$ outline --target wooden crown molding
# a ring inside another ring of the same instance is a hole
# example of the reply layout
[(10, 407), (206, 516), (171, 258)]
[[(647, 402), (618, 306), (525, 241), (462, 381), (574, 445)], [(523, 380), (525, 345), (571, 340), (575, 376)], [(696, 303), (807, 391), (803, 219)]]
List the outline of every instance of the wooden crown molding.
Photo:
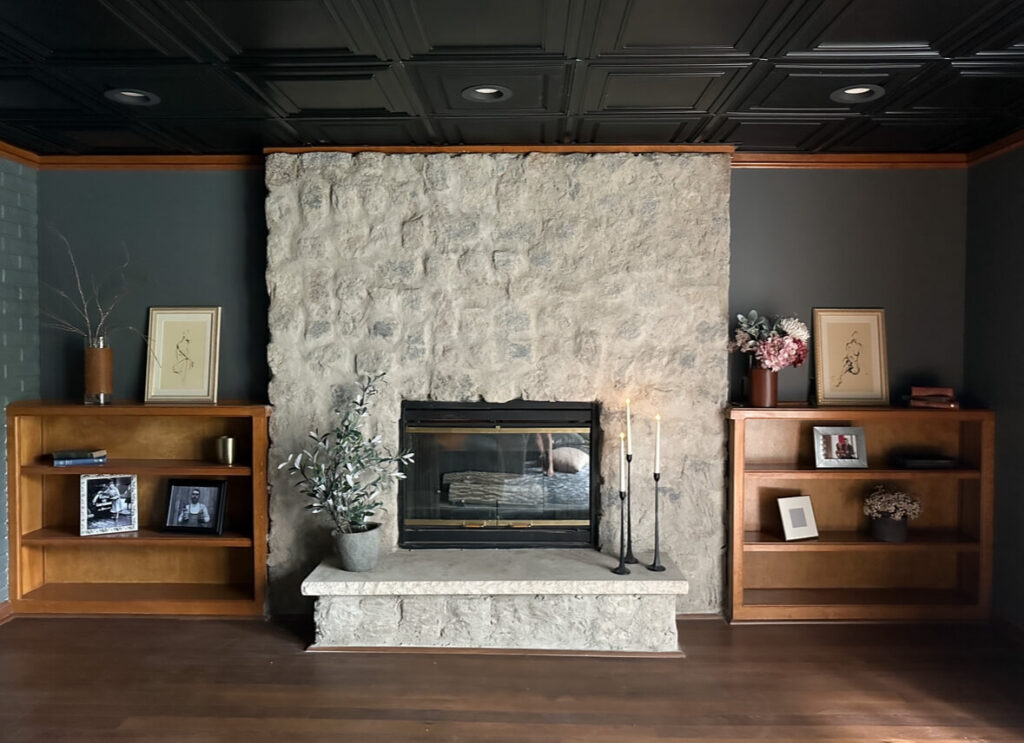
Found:
[(969, 165), (974, 165), (994, 158), (1024, 146), (1024, 129), (1010, 135), (987, 146), (975, 150), (968, 154), (968, 161)]
[(1024, 146), (1024, 129), (992, 144), (967, 153), (908, 154), (815, 154), (735, 152), (734, 145), (536, 145), (394, 146), (302, 147), (265, 148), (262, 155), (141, 155), (137, 156), (41, 155), (0, 141), (0, 157), (42, 170), (188, 170), (213, 171), (258, 169), (263, 167), (263, 156), (276, 153), (295, 154), (322, 152), (405, 154), (435, 154), (550, 153), (563, 154), (634, 153), (727, 153), (732, 155), (732, 168), (845, 169), (952, 169), (965, 168), (994, 158)]
[(733, 153), (735, 148), (731, 145), (461, 145), (457, 146), (337, 146), (264, 148), (264, 154), (300, 154), (318, 152), (340, 152), (353, 154), (367, 152), (374, 152), (386, 154), (441, 154), (548, 153), (561, 154), (580, 153), (584, 154), (617, 153)]
[(733, 154), (732, 164), (734, 168), (836, 169), (951, 169), (966, 168), (968, 164), (968, 156), (962, 153), (942, 154), (767, 154), (742, 152)]

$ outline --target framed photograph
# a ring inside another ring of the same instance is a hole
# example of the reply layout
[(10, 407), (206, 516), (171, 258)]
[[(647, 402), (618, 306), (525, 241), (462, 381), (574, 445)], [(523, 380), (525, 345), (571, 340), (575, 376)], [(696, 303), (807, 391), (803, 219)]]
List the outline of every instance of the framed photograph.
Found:
[(174, 479), (169, 481), (169, 492), (168, 507), (164, 530), (191, 533), (222, 534), (226, 498), (227, 482), (222, 480), (190, 480)]
[(817, 309), (813, 311), (813, 330), (817, 402), (818, 406), (839, 405), (889, 405), (884, 309)]
[(864, 468), (868, 467), (865, 439), (863, 429), (858, 427), (813, 427), (815, 463), (818, 468)]
[(137, 479), (136, 475), (122, 474), (105, 474), (101, 475), (80, 475), (80, 535), (85, 536), (138, 531), (138, 510)]
[(818, 532), (811, 502), (810, 496), (793, 496), (778, 498), (778, 502), (783, 528), (785, 541), (788, 541), (818, 537)]
[(216, 403), (219, 365), (220, 307), (150, 307), (145, 402)]

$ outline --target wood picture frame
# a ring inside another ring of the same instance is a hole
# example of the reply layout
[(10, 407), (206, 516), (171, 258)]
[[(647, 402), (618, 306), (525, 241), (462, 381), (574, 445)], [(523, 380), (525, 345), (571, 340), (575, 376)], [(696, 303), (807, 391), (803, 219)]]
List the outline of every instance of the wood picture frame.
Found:
[(784, 538), (787, 541), (816, 538), (819, 536), (810, 496), (802, 495), (801, 496), (783, 497), (777, 499), (783, 528)]
[(138, 531), (138, 495), (137, 476), (133, 474), (104, 474), (95, 475), (80, 475), (80, 536), (87, 536)]
[(865, 434), (861, 427), (813, 427), (815, 462), (816, 468), (864, 468), (868, 466)]
[(148, 347), (145, 402), (174, 403), (217, 403), (221, 307), (151, 307), (149, 313)]
[(814, 308), (813, 313), (813, 332), (816, 386), (816, 401), (818, 406), (885, 406), (889, 404), (889, 391), (886, 349), (884, 309), (828, 309)]
[(163, 530), (171, 532), (191, 533), (220, 535), (222, 534), (227, 492), (227, 481), (221, 480), (171, 479), (168, 484), (168, 508)]

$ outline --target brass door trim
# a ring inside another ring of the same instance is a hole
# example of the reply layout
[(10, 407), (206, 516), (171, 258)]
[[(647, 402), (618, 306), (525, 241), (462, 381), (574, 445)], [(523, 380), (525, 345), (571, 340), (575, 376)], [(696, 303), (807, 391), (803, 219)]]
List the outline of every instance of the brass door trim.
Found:
[(497, 425), (490, 427), (446, 427), (424, 426), (410, 426), (405, 429), (405, 433), (432, 434), (525, 434), (548, 433), (569, 433), (590, 434), (592, 430), (588, 427), (509, 427)]
[(546, 526), (590, 526), (590, 521), (586, 519), (570, 519), (558, 520), (554, 519), (522, 520), (496, 519), (489, 520), (473, 519), (460, 520), (450, 519), (405, 519), (404, 523), (409, 526), (441, 526), (471, 528), (487, 528), (500, 527), (523, 528)]

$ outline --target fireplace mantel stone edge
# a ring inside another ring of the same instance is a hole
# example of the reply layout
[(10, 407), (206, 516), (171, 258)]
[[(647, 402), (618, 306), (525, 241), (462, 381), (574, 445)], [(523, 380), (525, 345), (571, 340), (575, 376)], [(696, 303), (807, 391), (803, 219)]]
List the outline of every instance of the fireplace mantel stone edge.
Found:
[(402, 551), (384, 556), (373, 573), (343, 572), (332, 557), (325, 560), (302, 583), (302, 594), (316, 597), (316, 641), (312, 649), (393, 647), (549, 650), (658, 653), (679, 653), (675, 616), (676, 596), (687, 594), (689, 586), (677, 568), (667, 563), (665, 573), (649, 572), (643, 564), (631, 566), (631, 576), (612, 575), (615, 558), (592, 550), (432, 550)]

